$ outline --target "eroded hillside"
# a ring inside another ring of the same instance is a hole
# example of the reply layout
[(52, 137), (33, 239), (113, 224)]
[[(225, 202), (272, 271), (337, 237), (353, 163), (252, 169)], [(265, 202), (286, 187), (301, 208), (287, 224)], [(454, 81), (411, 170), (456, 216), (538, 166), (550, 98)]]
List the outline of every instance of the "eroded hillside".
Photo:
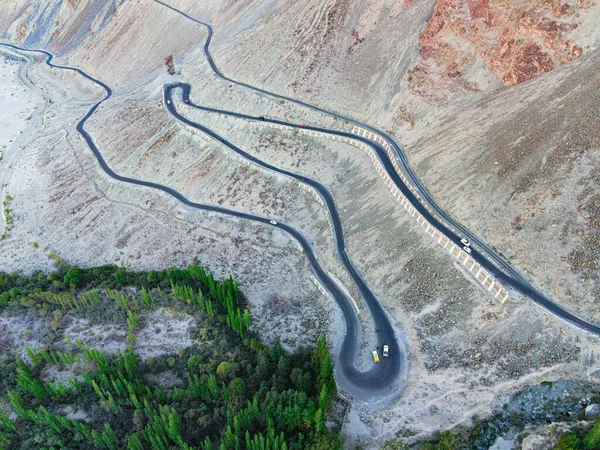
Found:
[[(598, 168), (598, 6), (592, 2), (400, 1), (311, 1), (286, 4), (273, 1), (215, 2), (173, 1), (173, 5), (215, 27), (211, 48), (218, 66), (228, 76), (342, 112), (389, 131), (405, 148), (410, 163), (442, 207), (496, 248), (549, 295), (593, 320), (597, 320)], [(385, 405), (355, 404), (345, 419), (345, 436), (371, 447), (394, 436), (409, 441), (498, 410), (543, 381), (567, 380), (565, 390), (576, 394), (581, 383), (598, 383), (597, 340), (568, 327), (524, 300), (499, 304), (467, 276), (391, 196), (368, 156), (353, 146), (192, 108), (176, 98), (178, 111), (268, 163), (319, 180), (331, 189), (344, 229), (349, 255), (392, 319), (405, 353), (401, 387)], [(344, 283), (357, 302), (365, 335), (359, 366), (370, 367), (375, 331), (365, 306), (335, 254), (327, 214), (316, 198), (289, 178), (245, 162), (225, 145), (192, 132), (164, 110), (162, 85), (176, 81), (190, 82), (195, 104), (338, 129), (349, 127), (343, 121), (215, 79), (203, 50), (206, 28), (153, 1), (9, 2), (0, 9), (2, 39), (28, 48), (43, 48), (57, 54), (57, 63), (79, 66), (114, 89), (114, 96), (101, 105), (86, 125), (109, 165), (120, 174), (173, 186), (192, 199), (278, 219), (306, 233), (324, 268)], [(16, 141), (14, 165), (0, 167), (7, 174), (14, 228), (1, 244), (0, 266), (4, 271), (51, 269), (50, 251), (77, 265), (118, 264), (144, 270), (186, 265), (199, 260), (220, 275), (232, 273), (240, 282), (266, 341), (279, 334), (286, 348), (310, 343), (323, 331), (328, 331), (335, 356), (345, 329), (337, 307), (315, 289), (305, 258), (289, 236), (255, 223), (187, 209), (171, 197), (151, 189), (126, 185), (107, 177), (74, 127), (103, 93), (78, 75), (46, 67), (38, 56), (26, 76), (49, 96), (45, 120), (33, 142)], [(557, 406), (556, 421), (563, 420), (567, 407), (580, 411), (590, 399)]]

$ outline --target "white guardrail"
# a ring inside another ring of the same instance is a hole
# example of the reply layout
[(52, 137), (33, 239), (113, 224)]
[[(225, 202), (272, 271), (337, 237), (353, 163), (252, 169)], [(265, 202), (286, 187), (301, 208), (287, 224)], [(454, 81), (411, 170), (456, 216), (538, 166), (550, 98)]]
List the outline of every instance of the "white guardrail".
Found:
[[(485, 287), (499, 302), (504, 303), (509, 296), (507, 290), (486, 270), (469, 255), (442, 233), (431, 225), (412, 205), (395, 185), (377, 157), (374, 150), (369, 146), (360, 141), (350, 138), (311, 130), (299, 129), (301, 133), (316, 137), (322, 137), (350, 144), (355, 146), (365, 151), (372, 161), (378, 173), (384, 180), (391, 194), (431, 237), (441, 245), (469, 271), (481, 285)], [(441, 222), (440, 218), (432, 212), (428, 206), (423, 202), (421, 197), (402, 172), (390, 146), (385, 140), (378, 135), (362, 128), (354, 126), (351, 132), (379, 143), (386, 151), (393, 165), (403, 182), (434, 217)]]
[(310, 277), (311, 279), (317, 287), (321, 294), (327, 298), (328, 298), (333, 302), (335, 301), (334, 300), (331, 294), (324, 288), (320, 282), (315, 276), (311, 274)]
[(329, 272), (328, 273), (328, 274), (338, 286), (346, 295), (351, 301), (357, 313), (360, 314), (360, 310), (358, 304), (354, 298), (348, 290), (342, 283), (333, 273)]
[(185, 129), (199, 136), (203, 139), (207, 141), (209, 141), (212, 139), (200, 130), (191, 126), (187, 125), (185, 125)]

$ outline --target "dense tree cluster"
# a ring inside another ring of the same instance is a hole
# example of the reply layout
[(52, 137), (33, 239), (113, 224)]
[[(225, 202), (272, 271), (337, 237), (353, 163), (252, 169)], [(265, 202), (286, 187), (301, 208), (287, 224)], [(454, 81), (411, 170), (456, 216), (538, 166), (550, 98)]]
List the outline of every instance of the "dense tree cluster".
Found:
[[(278, 342), (269, 347), (262, 345), (250, 326), (251, 318), (235, 280), (216, 281), (211, 273), (199, 266), (155, 272), (136, 273), (114, 266), (86, 269), (63, 266), (49, 275), (39, 273), (29, 276), (0, 274), (0, 309), (11, 314), (35, 310), (41, 315), (52, 314), (52, 329), (59, 334), (63, 314), (102, 314), (114, 316), (128, 325), (128, 345), (126, 351), (106, 354), (80, 341), (50, 340), (46, 348), (27, 348), (28, 362), (15, 358), (5, 358), (0, 364), (0, 448), (81, 449), (220, 449), (277, 450), (342, 448), (340, 436), (325, 425), (327, 413), (336, 394), (332, 363), (323, 336), (312, 351), (303, 350), (293, 355), (287, 354)], [(166, 306), (196, 317), (194, 336), (200, 343), (177, 353), (141, 361), (136, 354), (136, 333), (147, 312)], [(67, 374), (60, 382), (43, 381), (49, 369)], [(160, 382), (160, 375), (168, 372), (179, 381), (167, 387)], [(8, 404), (17, 417), (11, 417), (1, 403)]]

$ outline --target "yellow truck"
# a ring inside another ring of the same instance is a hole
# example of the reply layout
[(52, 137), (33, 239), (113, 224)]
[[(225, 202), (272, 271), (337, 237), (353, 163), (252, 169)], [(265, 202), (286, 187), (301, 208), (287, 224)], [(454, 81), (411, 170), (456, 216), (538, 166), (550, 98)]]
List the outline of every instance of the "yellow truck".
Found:
[(377, 363), (380, 361), (377, 351), (372, 351), (373, 358), (376, 364)]

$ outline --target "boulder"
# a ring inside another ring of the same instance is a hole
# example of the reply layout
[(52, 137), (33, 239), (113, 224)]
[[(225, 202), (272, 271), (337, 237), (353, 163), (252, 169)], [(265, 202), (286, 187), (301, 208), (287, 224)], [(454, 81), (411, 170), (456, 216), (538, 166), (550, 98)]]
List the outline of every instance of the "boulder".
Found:
[(596, 404), (591, 404), (586, 407), (585, 412), (585, 417), (595, 417), (600, 415), (600, 405)]

